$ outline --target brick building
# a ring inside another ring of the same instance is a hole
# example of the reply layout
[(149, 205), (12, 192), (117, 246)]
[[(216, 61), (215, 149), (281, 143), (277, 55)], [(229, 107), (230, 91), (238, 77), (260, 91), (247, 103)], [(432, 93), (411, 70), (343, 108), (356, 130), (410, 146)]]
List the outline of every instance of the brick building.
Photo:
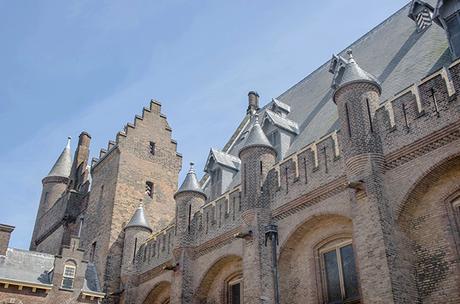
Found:
[[(121, 131), (88, 167), (90, 135), (82, 132), (73, 159), (68, 145), (43, 182), (43, 192), (29, 252), (20, 253), (40, 258), (61, 271), (60, 281), (47, 283), (56, 293), (47, 292), (46, 303), (61, 303), (58, 293), (63, 283), (62, 270), (72, 250), (81, 254), (77, 259), (100, 282), (101, 288), (93, 288), (93, 302), (103, 295), (106, 303), (173, 304), (184, 303), (460, 303), (460, 5), (458, 1), (414, 0), (278, 97), (259, 107), (259, 93), (252, 91), (248, 93), (248, 107), (240, 124), (222, 149), (212, 148), (208, 156), (203, 177), (199, 180), (192, 164), (184, 181), (177, 187), (181, 161), (166, 118), (161, 112), (161, 105), (155, 101)], [(0, 303), (29, 303), (30, 291), (4, 280), (4, 261), (20, 254), (16, 249), (7, 249), (9, 233), (0, 236)], [(74, 290), (79, 299), (88, 299), (83, 288)], [(77, 265), (77, 273), (84, 271)]]

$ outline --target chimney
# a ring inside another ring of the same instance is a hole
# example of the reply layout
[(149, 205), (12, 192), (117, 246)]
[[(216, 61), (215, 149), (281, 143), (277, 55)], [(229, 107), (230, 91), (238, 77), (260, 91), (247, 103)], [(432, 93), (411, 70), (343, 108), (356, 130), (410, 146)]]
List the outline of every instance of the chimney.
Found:
[(11, 234), (15, 227), (13, 226), (8, 225), (4, 224), (0, 224), (0, 255), (5, 255), (9, 245), (9, 242)]
[(254, 91), (250, 91), (248, 94), (248, 105), (247, 114), (251, 114), (252, 115), (256, 113), (259, 109), (259, 95), (258, 93)]
[(77, 147), (74, 158), (70, 176), (70, 189), (79, 190), (81, 185), (86, 181), (87, 174), (85, 174), (89, 153), (89, 149), (91, 137), (87, 132), (83, 131), (79, 136), (79, 139)]

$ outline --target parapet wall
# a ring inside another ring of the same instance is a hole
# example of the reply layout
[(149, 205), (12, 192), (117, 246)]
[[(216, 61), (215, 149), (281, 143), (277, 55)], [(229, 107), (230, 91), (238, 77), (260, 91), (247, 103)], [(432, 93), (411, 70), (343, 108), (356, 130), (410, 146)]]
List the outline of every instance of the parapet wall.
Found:
[[(397, 94), (392, 98), (382, 103), (375, 114), (373, 123), (376, 125), (382, 141), (387, 170), (411, 159), (408, 155), (415, 158), (420, 153), (426, 153), (428, 149), (411, 153), (405, 150), (408, 145), (421, 141), (433, 140), (434, 136), (446, 137), (447, 136), (460, 138), (460, 102), (457, 93), (460, 88), (460, 59), (447, 67), (439, 70)], [(304, 195), (308, 195), (313, 203), (328, 195), (332, 195), (346, 188), (346, 180), (340, 145), (341, 140), (340, 131), (334, 131), (278, 162), (270, 171), (262, 191), (269, 193), (271, 207), (275, 219), (281, 215), (287, 204), (292, 202)], [(240, 226), (241, 222), (240, 215), (242, 210), (240, 185), (213, 201), (206, 204), (195, 213), (192, 222), (193, 245), (198, 246)], [(172, 238), (175, 226), (170, 226), (165, 230), (153, 236), (139, 249), (138, 266), (144, 270), (153, 268), (171, 259)], [(432, 150), (443, 144), (441, 140), (432, 145)], [(157, 250), (164, 247), (170, 249), (166, 251)]]

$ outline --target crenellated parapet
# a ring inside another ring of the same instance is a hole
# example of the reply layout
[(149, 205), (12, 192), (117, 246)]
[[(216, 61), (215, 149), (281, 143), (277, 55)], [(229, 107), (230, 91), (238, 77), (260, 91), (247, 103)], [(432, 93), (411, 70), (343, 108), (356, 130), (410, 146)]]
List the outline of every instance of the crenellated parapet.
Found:
[[(401, 150), (410, 143), (416, 143), (429, 135), (443, 137), (456, 137), (460, 136), (457, 128), (451, 125), (458, 121), (459, 109), (458, 89), (460, 89), (460, 63), (458, 59), (448, 67), (443, 68), (424, 78), (419, 82), (403, 90), (390, 99), (384, 102), (377, 111), (375, 119), (378, 124), (387, 168), (391, 168), (416, 156), (429, 151), (407, 151)], [(430, 148), (434, 149), (437, 145), (442, 145), (442, 141)], [(413, 155), (407, 156), (409, 152)], [(405, 157), (401, 158), (404, 153)]]

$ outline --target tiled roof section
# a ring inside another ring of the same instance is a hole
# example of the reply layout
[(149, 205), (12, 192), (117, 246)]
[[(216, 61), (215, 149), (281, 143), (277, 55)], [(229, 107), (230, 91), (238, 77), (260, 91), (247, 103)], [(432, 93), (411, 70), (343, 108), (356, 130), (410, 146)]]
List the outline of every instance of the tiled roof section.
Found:
[(72, 160), (70, 146), (70, 137), (68, 137), (67, 145), (66, 146), (60, 155), (56, 162), (47, 176), (69, 177), (71, 169), (72, 164)]
[(224, 152), (217, 149), (212, 148), (208, 157), (205, 168), (205, 172), (209, 173), (208, 171), (208, 167), (210, 163), (211, 159), (213, 159), (219, 164), (227, 167), (234, 170), (239, 170), (241, 162), (241, 160), (237, 157), (233, 155)]
[(83, 285), (82, 291), (96, 292), (100, 292), (102, 291), (100, 285), (95, 265), (93, 263), (89, 263), (88, 262), (87, 267), (85, 274), (84, 287)]
[(206, 195), (203, 191), (197, 179), (196, 174), (194, 168), (194, 164), (190, 162), (190, 168), (182, 184), (179, 189), (176, 193), (175, 195), (176, 195), (183, 192), (195, 192), (200, 193), (206, 196)]
[(136, 210), (127, 225), (126, 225), (124, 229), (135, 227), (139, 227), (149, 229), (152, 233), (152, 230), (145, 216), (144, 209), (142, 205), (142, 203)]
[(48, 285), (52, 284), (52, 271), (54, 264), (55, 257), (53, 255), (31, 251), (8, 248), (5, 256), (0, 256), (0, 279), (13, 280), (28, 283), (39, 285)]
[(242, 149), (255, 146), (265, 146), (273, 148), (262, 129), (259, 123), (258, 116), (259, 115), (254, 115), (254, 121), (248, 135), (246, 140)]
[(266, 108), (265, 112), (265, 116), (262, 125), (264, 124), (267, 119), (268, 119), (276, 126), (286, 130), (295, 134), (299, 134), (299, 128), (297, 123), (287, 118), (283, 117), (272, 111)]

